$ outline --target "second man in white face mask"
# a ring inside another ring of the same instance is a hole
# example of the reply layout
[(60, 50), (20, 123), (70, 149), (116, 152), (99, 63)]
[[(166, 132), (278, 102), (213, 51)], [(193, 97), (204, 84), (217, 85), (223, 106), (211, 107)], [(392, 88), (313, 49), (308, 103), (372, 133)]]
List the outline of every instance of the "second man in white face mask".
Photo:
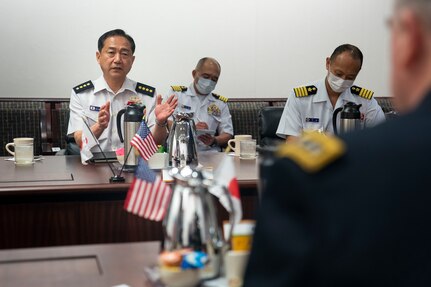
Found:
[(333, 114), (336, 109), (344, 106), (347, 102), (351, 102), (362, 105), (360, 109), (361, 117), (365, 127), (372, 127), (384, 121), (385, 117), (381, 108), (373, 97), (373, 92), (364, 88), (353, 85), (355, 80), (361, 69), (363, 61), (363, 55), (359, 48), (349, 44), (345, 44), (336, 48), (330, 57), (326, 58), (326, 64), (327, 74), (325, 78), (314, 83), (300, 87), (294, 88), (286, 103), (277, 131), (277, 135), (289, 139), (293, 139), (299, 136), (302, 132), (308, 130), (334, 134), (332, 120)]
[(194, 113), (194, 119), (198, 132), (198, 151), (220, 151), (234, 135), (231, 116), (227, 103), (227, 98), (213, 93), (219, 78), (221, 70), (220, 64), (214, 58), (201, 58), (192, 73), (193, 78), (193, 82), (189, 87), (183, 86), (172, 86), (165, 98), (173, 94), (178, 98), (178, 104), (174, 114), (178, 112)]

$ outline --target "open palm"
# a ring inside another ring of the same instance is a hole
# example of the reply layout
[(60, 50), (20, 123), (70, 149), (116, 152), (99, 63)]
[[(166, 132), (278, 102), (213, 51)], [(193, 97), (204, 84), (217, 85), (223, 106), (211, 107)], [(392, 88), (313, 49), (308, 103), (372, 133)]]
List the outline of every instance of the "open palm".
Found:
[(177, 106), (178, 100), (174, 95), (171, 95), (163, 104), (162, 101), (162, 97), (163, 96), (159, 95), (157, 97), (157, 101), (155, 109), (155, 113), (157, 121), (161, 123), (163, 123), (172, 115), (174, 111)]

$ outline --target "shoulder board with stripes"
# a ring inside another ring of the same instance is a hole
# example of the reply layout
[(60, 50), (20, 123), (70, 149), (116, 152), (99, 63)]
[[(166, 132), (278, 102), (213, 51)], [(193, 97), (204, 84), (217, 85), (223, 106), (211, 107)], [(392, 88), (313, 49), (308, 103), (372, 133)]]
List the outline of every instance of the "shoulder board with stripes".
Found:
[(227, 101), (228, 103), (228, 98), (217, 94), (212, 93), (212, 95), (213, 97), (226, 103)]
[(346, 150), (345, 143), (340, 139), (334, 136), (324, 134), (315, 132), (307, 133), (300, 137), (296, 140), (279, 146), (276, 156), (280, 158), (288, 158), (293, 161), (305, 171), (311, 173), (319, 172), (344, 155)]
[(148, 85), (143, 84), (138, 82), (136, 86), (136, 92), (152, 97), (153, 97), (155, 92), (155, 88)]
[(84, 91), (89, 89), (94, 88), (94, 86), (92, 82), (91, 81), (87, 81), (87, 82), (81, 84), (76, 86), (76, 87), (73, 88), (73, 89), (77, 94)]
[(368, 100), (371, 100), (374, 94), (374, 92), (370, 90), (366, 89), (356, 86), (352, 86), (351, 89), (351, 93), (359, 96)]
[(316, 94), (318, 89), (313, 85), (309, 85), (311, 86), (306, 86), (298, 87), (293, 89), (296, 97), (305, 97), (309, 96), (314, 95)]
[(185, 86), (171, 86), (172, 90), (175, 92), (185, 92), (189, 89)]

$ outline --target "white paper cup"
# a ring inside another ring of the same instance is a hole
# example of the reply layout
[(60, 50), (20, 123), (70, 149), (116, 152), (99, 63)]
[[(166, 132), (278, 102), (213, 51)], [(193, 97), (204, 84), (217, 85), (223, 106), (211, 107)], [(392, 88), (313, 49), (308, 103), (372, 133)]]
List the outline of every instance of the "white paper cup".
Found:
[[(32, 164), (34, 161), (34, 139), (32, 138), (14, 138), (14, 142), (6, 144), (6, 149), (10, 154), (14, 156), (15, 163), (18, 165), (25, 165)], [(14, 151), (13, 151), (9, 149), (13, 146), (14, 147)]]
[(248, 251), (228, 251), (225, 256), (225, 273), (228, 284), (229, 287), (239, 287), (243, 286), (244, 275), (248, 260), (250, 252)]

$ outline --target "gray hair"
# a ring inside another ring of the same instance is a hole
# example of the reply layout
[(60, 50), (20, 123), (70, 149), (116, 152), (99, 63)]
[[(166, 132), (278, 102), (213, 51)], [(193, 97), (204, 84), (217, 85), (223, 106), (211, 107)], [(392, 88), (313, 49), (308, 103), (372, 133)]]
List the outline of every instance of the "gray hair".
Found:
[(208, 61), (209, 61), (217, 65), (220, 73), (221, 71), (221, 67), (218, 61), (213, 58), (209, 57), (203, 57), (205, 58), (201, 58), (198, 62), (195, 69), (199, 71), (200, 71), (204, 64)]

